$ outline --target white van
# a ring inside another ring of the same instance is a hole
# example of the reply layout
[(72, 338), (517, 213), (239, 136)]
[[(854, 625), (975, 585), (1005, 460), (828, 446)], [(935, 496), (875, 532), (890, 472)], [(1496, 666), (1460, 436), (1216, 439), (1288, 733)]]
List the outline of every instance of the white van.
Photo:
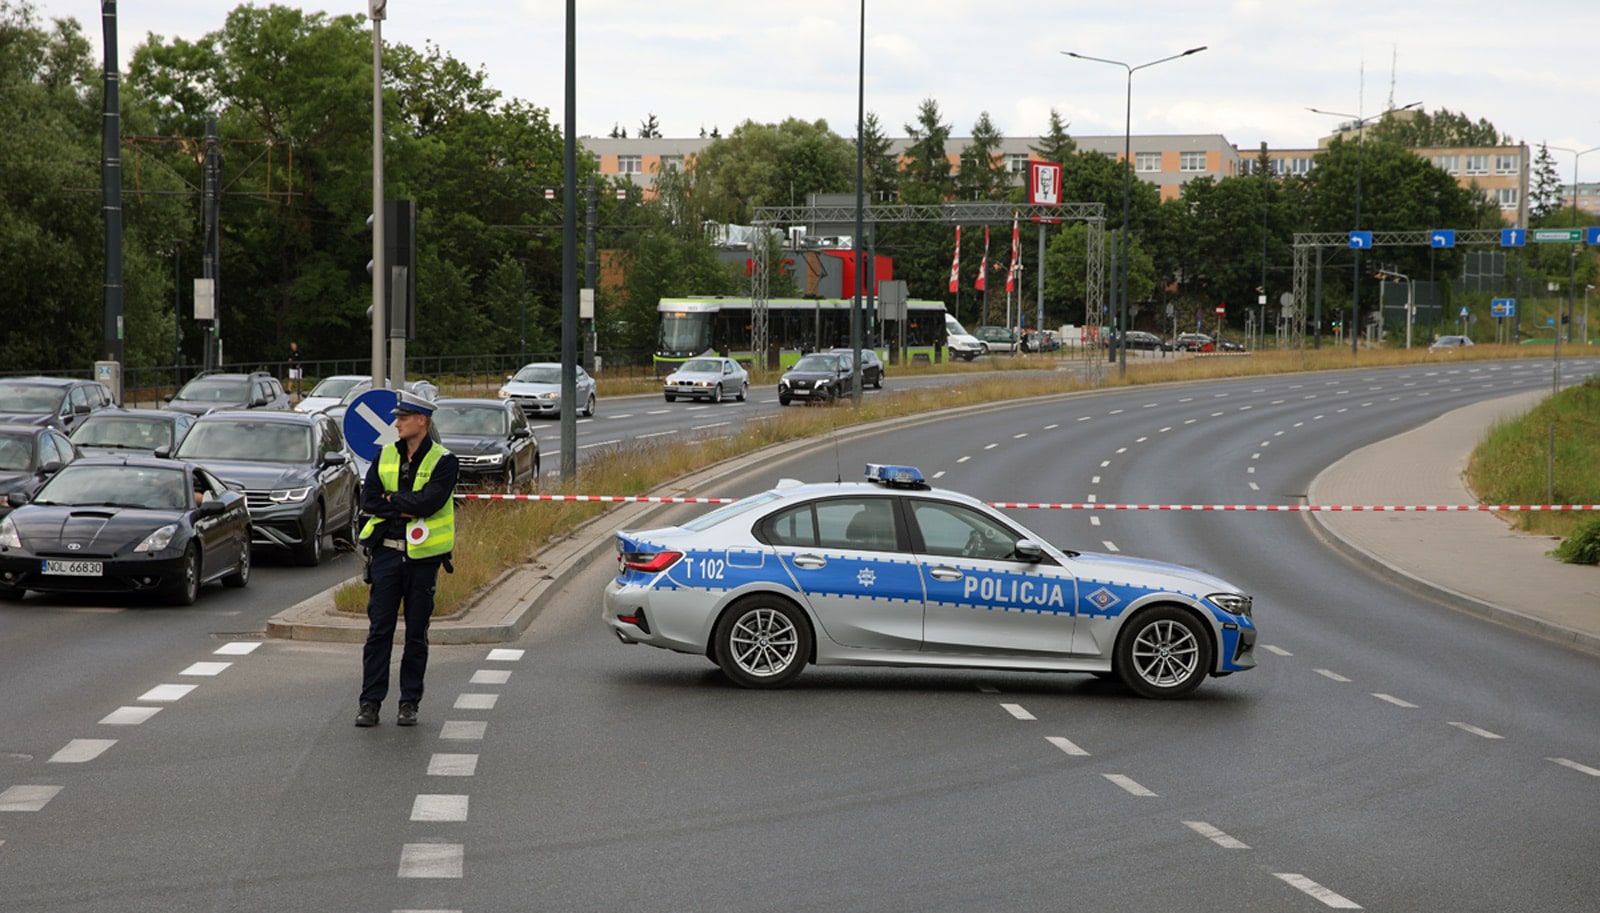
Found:
[(979, 355), (988, 353), (985, 344), (968, 333), (954, 317), (946, 311), (945, 317), (948, 357), (953, 360), (957, 358), (970, 361)]

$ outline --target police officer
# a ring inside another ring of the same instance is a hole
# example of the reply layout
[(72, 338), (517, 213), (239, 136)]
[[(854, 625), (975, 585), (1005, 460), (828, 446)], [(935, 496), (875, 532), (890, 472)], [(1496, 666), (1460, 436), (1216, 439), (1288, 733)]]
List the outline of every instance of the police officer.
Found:
[(401, 392), (393, 412), (399, 441), (383, 448), (367, 472), (362, 495), (362, 508), (370, 517), (360, 536), (368, 555), (369, 631), (363, 654), (363, 679), (356, 727), (376, 726), (380, 706), (388, 692), (390, 659), (400, 606), (404, 605), (406, 631), (399, 676), (398, 726), (416, 725), (428, 655), (428, 629), (434, 605), (436, 578), (441, 565), (449, 572), (454, 539), (453, 493), (459, 474), (458, 458), (436, 441), (431, 426), (434, 404), (409, 392)]

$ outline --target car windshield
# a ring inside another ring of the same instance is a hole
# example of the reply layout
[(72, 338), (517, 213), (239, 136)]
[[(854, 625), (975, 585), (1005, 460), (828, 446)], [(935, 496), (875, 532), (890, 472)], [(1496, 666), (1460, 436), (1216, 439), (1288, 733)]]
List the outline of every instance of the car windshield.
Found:
[(240, 379), (213, 379), (200, 378), (192, 381), (183, 388), (175, 398), (179, 400), (219, 403), (241, 403), (246, 401), (249, 386), (247, 381)]
[(548, 384), (555, 384), (560, 383), (560, 367), (556, 365), (529, 365), (517, 372), (513, 379), (518, 382)]
[(804, 356), (797, 361), (792, 370), (800, 372), (831, 372), (837, 370), (840, 364), (840, 359), (836, 356), (812, 354)]
[(505, 410), (495, 407), (469, 407), (465, 408), (442, 406), (433, 414), (433, 425), (440, 434), (467, 436), (504, 436), (507, 432), (507, 418)]
[(63, 388), (34, 384), (0, 384), (0, 412), (11, 413), (42, 414), (53, 414), (58, 412), (67, 392)]
[(697, 358), (686, 362), (681, 370), (686, 373), (720, 373), (722, 369), (721, 362), (715, 359)]
[(32, 469), (33, 455), (33, 435), (5, 435), (0, 437), (0, 471), (20, 472)]
[(311, 426), (296, 423), (243, 420), (211, 421), (202, 420), (195, 423), (175, 455), (184, 460), (223, 459), (256, 462), (306, 463), (312, 458)]
[(330, 377), (319, 382), (312, 390), (309, 396), (339, 399), (355, 388), (363, 384), (370, 384), (370, 378), (348, 377)]
[(191, 505), (186, 486), (186, 470), (181, 467), (166, 468), (116, 465), (92, 465), (77, 463), (66, 466), (40, 490), (32, 503), (69, 506), (109, 506), (166, 510), (182, 510)]
[(72, 435), (73, 441), (81, 446), (127, 449), (150, 451), (172, 444), (172, 426), (167, 422), (155, 419), (119, 417), (96, 417), (86, 420)]

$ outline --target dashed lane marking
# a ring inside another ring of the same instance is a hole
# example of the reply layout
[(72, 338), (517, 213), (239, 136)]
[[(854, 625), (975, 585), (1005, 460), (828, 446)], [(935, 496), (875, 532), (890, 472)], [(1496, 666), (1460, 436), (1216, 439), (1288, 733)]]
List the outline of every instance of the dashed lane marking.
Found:
[(1276, 877), (1331, 908), (1342, 909), (1363, 909), (1360, 905), (1344, 897), (1298, 873), (1273, 873)]
[(462, 822), (468, 819), (469, 796), (456, 794), (420, 794), (415, 797), (410, 820), (426, 822)]
[(511, 674), (510, 670), (476, 670), (469, 681), (471, 685), (502, 685), (508, 682)]
[(111, 739), (74, 739), (48, 759), (48, 763), (83, 763), (95, 759), (115, 744), (117, 740)]
[(16, 785), (0, 791), (0, 812), (35, 812), (40, 810), (64, 788), (60, 786), (46, 785)]
[(232, 642), (221, 646), (213, 652), (214, 655), (237, 656), (249, 655), (262, 645), (258, 642)]
[(1129, 777), (1119, 774), (1103, 774), (1105, 778), (1132, 795), (1140, 797), (1157, 797), (1158, 794), (1141, 785)]
[(1028, 721), (1036, 720), (1036, 717), (1020, 705), (1013, 703), (1002, 703), (1001, 706), (1017, 720)]
[(123, 706), (99, 721), (103, 725), (138, 725), (147, 721), (163, 708), (156, 707)]
[(1464, 722), (1450, 721), (1449, 725), (1486, 739), (1495, 740), (1503, 739), (1503, 736), (1497, 734), (1472, 725)]
[(150, 702), (175, 702), (196, 689), (197, 685), (179, 684), (164, 684), (152, 689), (141, 696), (138, 700)]
[(231, 666), (232, 662), (196, 662), (178, 674), (186, 676), (204, 676), (211, 677), (216, 676)]
[(1055, 736), (1051, 736), (1046, 739), (1052, 744), (1068, 755), (1088, 757), (1090, 753), (1064, 737)]
[(441, 730), (440, 738), (445, 740), (468, 741), (475, 741), (482, 740), (486, 734), (487, 722), (481, 721), (446, 721)]
[(1383, 693), (1373, 693), (1372, 696), (1381, 700), (1402, 708), (1415, 709), (1418, 705), (1406, 701), (1395, 696)]
[(1249, 846), (1206, 822), (1200, 821), (1184, 821), (1183, 824), (1201, 835), (1225, 848), (1232, 849), (1249, 849)]
[(458, 879), (463, 877), (464, 845), (451, 843), (412, 843), (403, 845), (398, 874), (400, 878), (417, 878)]
[(1348, 678), (1326, 669), (1314, 669), (1316, 673), (1336, 682), (1346, 683), (1352, 680)]
[(522, 659), (525, 653), (525, 649), (501, 648), (497, 648), (489, 651), (486, 661), (518, 661)]
[(468, 694), (459, 695), (454, 704), (454, 709), (473, 710), (493, 710), (500, 695), (494, 694)]
[(1263, 644), (1261, 648), (1276, 655), (1286, 657), (1293, 656), (1292, 652), (1286, 650), (1280, 647), (1273, 645)]
[(1546, 758), (1550, 761), (1557, 764), (1594, 777), (1600, 777), (1600, 769), (1581, 764), (1565, 758)]
[(464, 754), (434, 753), (430, 759), (427, 771), (428, 776), (475, 776), (478, 754)]

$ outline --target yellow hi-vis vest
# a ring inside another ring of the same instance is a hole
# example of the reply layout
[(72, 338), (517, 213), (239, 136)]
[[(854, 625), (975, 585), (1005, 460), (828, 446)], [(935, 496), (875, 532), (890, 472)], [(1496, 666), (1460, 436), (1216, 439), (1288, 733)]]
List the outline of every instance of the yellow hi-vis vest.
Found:
[[(406, 554), (415, 560), (452, 552), (454, 539), (453, 496), (433, 515), (408, 523)], [(380, 480), (386, 491), (398, 491), (400, 459), (397, 446), (384, 446), (379, 456), (378, 469)], [(440, 458), (449, 452), (442, 446), (435, 442), (423, 457), (413, 481), (413, 491), (420, 491), (429, 480)], [(364, 526), (360, 538), (365, 539), (371, 536), (384, 520), (372, 516)], [(412, 535), (418, 522), (426, 536)]]

